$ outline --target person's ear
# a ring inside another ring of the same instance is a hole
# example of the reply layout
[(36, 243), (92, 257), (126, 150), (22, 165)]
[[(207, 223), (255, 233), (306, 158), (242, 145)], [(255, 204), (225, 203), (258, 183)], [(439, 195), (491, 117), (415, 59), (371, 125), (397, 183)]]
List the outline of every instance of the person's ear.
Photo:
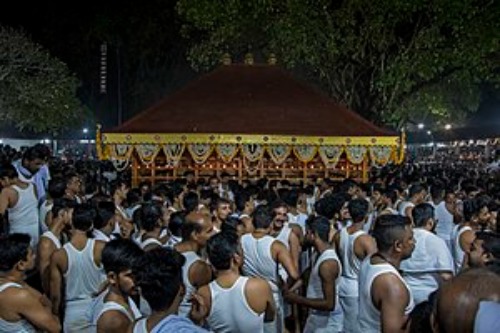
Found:
[(110, 284), (112, 285), (116, 285), (118, 281), (117, 282), (118, 275), (114, 272), (108, 272), (107, 274), (107, 278)]
[(396, 253), (401, 253), (403, 250), (403, 245), (401, 241), (400, 240), (396, 240), (393, 245), (393, 247)]

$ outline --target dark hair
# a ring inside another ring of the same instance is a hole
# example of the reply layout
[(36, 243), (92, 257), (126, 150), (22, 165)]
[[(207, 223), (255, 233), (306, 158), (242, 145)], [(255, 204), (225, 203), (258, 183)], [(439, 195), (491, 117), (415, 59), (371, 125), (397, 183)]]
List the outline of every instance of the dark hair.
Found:
[(133, 188), (127, 192), (127, 196), (126, 201), (128, 205), (128, 207), (132, 207), (137, 204), (141, 202), (141, 193), (139, 189), (137, 188)]
[(122, 179), (118, 179), (114, 181), (113, 181), (110, 186), (110, 192), (109, 192), (112, 197), (118, 189), (119, 190), (123, 185), (124, 185), (128, 186), (127, 182), (126, 182)]
[(9, 235), (0, 237), (0, 272), (7, 272), (13, 269), (16, 264), (21, 261), (27, 260), (28, 252), (30, 245), (31, 237), (27, 234), (14, 233)]
[(219, 206), (225, 204), (230, 204), (232, 203), (228, 200), (224, 198), (218, 196), (216, 199), (211, 201), (211, 206), (210, 208), (212, 212), (218, 209)]
[(196, 220), (192, 220), (189, 216), (191, 215), (190, 214), (186, 215), (185, 220), (181, 227), (181, 236), (184, 241), (191, 239), (191, 236), (193, 232), (198, 233), (202, 231), (202, 227), (198, 221)]
[(430, 191), (432, 199), (439, 199), (443, 198), (446, 192), (445, 189), (444, 184), (440, 181), (436, 181), (431, 187)]
[(316, 216), (314, 217), (310, 217), (307, 221), (307, 228), (319, 236), (322, 241), (327, 242), (329, 241), (329, 236), (331, 228), (331, 226), (330, 222), (326, 217), (322, 216)]
[(343, 193), (347, 193), (350, 188), (354, 187), (358, 186), (357, 182), (351, 179), (346, 179), (340, 184), (339, 191), (339, 192)]
[(434, 218), (434, 208), (431, 204), (427, 203), (422, 203), (415, 206), (412, 211), (412, 215), (413, 221), (416, 227), (424, 227), (426, 223), (429, 219)]
[(221, 226), (221, 232), (227, 232), (232, 233), (237, 236), (238, 226), (239, 226), (243, 224), (243, 223), (238, 217), (234, 216), (228, 216), (228, 217)]
[(183, 198), (183, 205), (187, 213), (189, 213), (197, 210), (199, 203), (199, 198), (197, 193), (189, 191)]
[(284, 201), (280, 199), (273, 201), (271, 205), (271, 210), (273, 218), (275, 215), (275, 210), (283, 207), (288, 209), (288, 206), (285, 201)]
[(344, 205), (349, 199), (348, 195), (343, 193), (339, 193), (332, 195), (328, 195), (324, 197), (315, 203), (315, 210), (317, 214), (325, 217), (330, 220), (334, 218), (336, 214), (340, 214), (341, 209)]
[(265, 205), (261, 205), (257, 207), (256, 208), (252, 214), (252, 222), (253, 226), (257, 229), (264, 229), (268, 228), (271, 224), (272, 220), (272, 216), (269, 207)]
[(409, 197), (411, 198), (417, 194), (418, 194), (425, 190), (425, 189), (422, 185), (418, 184), (415, 184), (411, 186), (409, 190)]
[(483, 241), (482, 247), (487, 254), (491, 254), (493, 256), (494, 260), (500, 260), (500, 234), (499, 234), (492, 232), (485, 231), (481, 231), (476, 233), (476, 238)]
[(174, 250), (162, 248), (156, 248), (149, 251), (144, 254), (143, 264), (137, 274), (137, 284), (141, 289), (141, 293), (151, 307), (153, 311), (159, 311), (167, 309), (171, 306), (179, 292), (182, 285), (182, 267), (185, 263), (185, 259), (181, 254)]
[(18, 178), (18, 174), (16, 169), (12, 164), (8, 162), (5, 162), (1, 164), (0, 169), (0, 179), (6, 178), (11, 179)]
[(162, 215), (161, 207), (153, 203), (145, 203), (141, 207), (137, 209), (133, 216), (134, 224), (138, 225), (142, 229), (148, 231), (152, 231), (159, 226), (159, 221)]
[(96, 229), (100, 229), (107, 225), (110, 220), (114, 217), (116, 208), (114, 203), (109, 201), (102, 201), (97, 204), (96, 214), (97, 212), (96, 217), (94, 223), (94, 228)]
[(129, 269), (136, 270), (139, 264), (142, 260), (143, 252), (137, 244), (131, 240), (125, 239), (113, 239), (104, 246), (102, 253), (102, 263), (106, 273), (112, 272), (119, 273)]
[(24, 153), (22, 158), (23, 160), (32, 161), (36, 159), (47, 160), (50, 155), (50, 149), (46, 146), (42, 144), (37, 144), (33, 146), (28, 148)]
[(283, 201), (290, 207), (296, 207), (298, 202), (299, 196), (299, 194), (297, 190), (293, 189), (287, 192), (285, 196), (284, 194)]
[(481, 208), (481, 203), (479, 199), (477, 198), (473, 198), (471, 199), (467, 199), (463, 201), (463, 213), (465, 221), (466, 221), (470, 222), (473, 218), (474, 216), (478, 215), (482, 207)]
[(395, 241), (401, 241), (403, 232), (404, 233), (406, 226), (411, 224), (411, 220), (409, 218), (399, 215), (382, 215), (377, 218), (372, 234), (372, 235), (376, 241), (377, 247), (380, 251), (384, 251), (389, 249), (393, 246)]
[(245, 208), (246, 203), (250, 201), (251, 197), (250, 196), (245, 190), (238, 192), (235, 196), (235, 202), (236, 210), (240, 212), (242, 212)]
[(182, 227), (185, 222), (185, 219), (186, 213), (181, 211), (182, 212), (175, 212), (170, 215), (170, 219), (169, 221), (168, 228), (172, 234), (173, 235), (177, 237), (181, 237)]
[(392, 189), (387, 189), (384, 193), (383, 195), (390, 200), (393, 204), (397, 201), (398, 195), (396, 190)]
[(88, 231), (92, 228), (94, 220), (96, 216), (95, 209), (91, 205), (87, 204), (82, 204), (78, 205), (75, 205), (73, 212), (72, 221), (72, 226), (76, 229), (82, 231)]
[(53, 205), (51, 210), (53, 218), (58, 216), (60, 211), (66, 209), (73, 208), (75, 205), (74, 201), (69, 199), (63, 198), (53, 199)]
[(348, 210), (353, 222), (354, 223), (358, 223), (363, 221), (366, 217), (368, 215), (369, 205), (368, 201), (364, 199), (354, 199), (349, 202), (348, 206)]
[(233, 256), (238, 250), (238, 237), (234, 233), (228, 232), (220, 232), (209, 239), (207, 243), (207, 251), (210, 262), (216, 270), (226, 270), (230, 268), (231, 260)]
[(48, 191), (50, 198), (55, 199), (61, 198), (64, 196), (66, 188), (67, 187), (66, 180), (61, 177), (50, 179), (48, 187)]

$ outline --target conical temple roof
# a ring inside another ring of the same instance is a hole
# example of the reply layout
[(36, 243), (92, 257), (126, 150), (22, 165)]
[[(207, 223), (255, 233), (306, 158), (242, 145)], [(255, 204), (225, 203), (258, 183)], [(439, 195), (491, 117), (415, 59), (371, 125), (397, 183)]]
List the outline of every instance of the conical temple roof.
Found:
[(219, 68), (193, 81), (182, 89), (170, 95), (155, 105), (145, 110), (115, 129), (105, 132), (112, 133), (186, 133), (257, 134), (338, 137), (349, 136), (393, 136), (397, 134), (388, 130), (379, 128), (356, 113), (337, 103), (325, 94), (295, 78), (280, 67), (269, 65), (226, 65)]

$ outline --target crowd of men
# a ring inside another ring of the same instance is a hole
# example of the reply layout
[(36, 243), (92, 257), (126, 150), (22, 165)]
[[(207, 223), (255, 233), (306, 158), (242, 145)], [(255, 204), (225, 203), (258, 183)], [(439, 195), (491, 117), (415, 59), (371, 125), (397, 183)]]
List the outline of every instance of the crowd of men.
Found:
[(249, 332), (500, 332), (500, 242), (499, 231), (500, 185), (497, 175), (476, 170), (412, 165), (374, 170), (369, 184), (360, 184), (352, 180), (316, 179), (307, 184), (263, 179), (238, 182), (226, 174), (198, 180), (191, 171), (173, 182), (153, 184), (145, 182), (132, 189), (127, 176), (88, 162), (54, 162), (46, 146), (34, 145), (21, 154), (1, 154), (0, 163), (2, 235), (0, 241), (0, 332)]

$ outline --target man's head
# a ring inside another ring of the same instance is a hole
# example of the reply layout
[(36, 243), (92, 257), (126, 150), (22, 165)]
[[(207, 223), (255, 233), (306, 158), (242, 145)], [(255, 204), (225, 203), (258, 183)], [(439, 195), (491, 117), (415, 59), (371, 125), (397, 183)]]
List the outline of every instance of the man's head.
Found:
[(97, 203), (96, 216), (94, 223), (94, 229), (103, 229), (107, 228), (113, 230), (115, 223), (115, 211), (116, 209), (114, 203), (110, 201), (102, 201)]
[(382, 198), (382, 202), (387, 206), (388, 206), (392, 207), (397, 200), (398, 198), (398, 194), (396, 190), (392, 189), (388, 189), (383, 193)]
[(183, 198), (183, 206), (187, 214), (193, 212), (197, 210), (199, 205), (199, 197), (197, 193), (195, 192), (189, 191), (191, 192), (186, 193)]
[(464, 200), (463, 205), (463, 213), (465, 221), (475, 223), (482, 224), (486, 224), (489, 220), (490, 216), (488, 207), (487, 203), (480, 199), (476, 197), (477, 198), (468, 199)]
[(48, 193), (51, 199), (55, 199), (62, 198), (64, 195), (66, 191), (67, 184), (66, 180), (62, 177), (55, 177), (57, 178), (52, 178), (49, 182), (48, 189)]
[(117, 198), (121, 200), (122, 201), (126, 200), (128, 191), (129, 191), (129, 187), (127, 183), (125, 181), (121, 180), (116, 180), (111, 184), (110, 193), (113, 198)]
[(426, 198), (427, 192), (426, 190), (423, 186), (419, 184), (415, 184), (410, 187), (409, 192), (409, 196), (412, 201), (417, 204), (422, 203), (425, 201), (425, 196)]
[(108, 279), (109, 284), (124, 296), (135, 295), (139, 292), (136, 286), (135, 276), (138, 271), (138, 266), (141, 262), (143, 258), (143, 252), (136, 243), (130, 240), (122, 239), (115, 239), (106, 244), (102, 252), (102, 263)]
[(11, 163), (5, 162), (0, 166), (0, 182), (2, 186), (3, 187), (7, 187), (11, 185), (18, 178), (18, 174), (16, 169), (15, 168)]
[(473, 332), (474, 325), (474, 321), (478, 308), (480, 302), (489, 300), (498, 302), (500, 299), (500, 277), (494, 273), (484, 269), (471, 269), (460, 274), (449, 283), (443, 284), (438, 293), (434, 319), (434, 332), (449, 333)]
[(66, 192), (68, 192), (72, 194), (77, 194), (81, 192), (81, 189), (82, 181), (79, 175), (75, 173), (70, 173), (65, 176), (66, 182)]
[(93, 227), (94, 220), (96, 215), (95, 210), (91, 205), (85, 204), (81, 204), (75, 206), (73, 210), (72, 221), (71, 226), (76, 230), (85, 232), (90, 231)]
[(252, 223), (255, 229), (268, 229), (270, 226), (272, 221), (272, 217), (271, 212), (269, 207), (265, 205), (261, 205), (257, 206), (252, 214)]
[(215, 176), (211, 176), (209, 179), (209, 187), (214, 191), (218, 191), (219, 183), (219, 179)]
[(182, 267), (185, 262), (185, 258), (176, 251), (163, 248), (156, 248), (144, 254), (143, 264), (137, 275), (137, 284), (141, 290), (141, 294), (146, 300), (154, 312), (169, 310), (176, 311), (184, 295), (184, 289), (182, 277)]
[(251, 213), (255, 208), (255, 206), (253, 198), (245, 191), (241, 191), (235, 195), (235, 202), (236, 210), (239, 212), (243, 212), (245, 211)]
[(219, 220), (223, 221), (227, 219), (227, 218), (231, 212), (231, 203), (229, 200), (222, 198), (218, 197), (213, 204), (213, 213), (215, 217)]
[(430, 189), (430, 193), (432, 198), (435, 202), (443, 200), (445, 196), (445, 190), (444, 185), (442, 182), (438, 181), (432, 185)]
[(469, 257), (469, 262), (471, 267), (483, 267), (488, 265), (494, 262), (500, 262), (500, 235), (496, 233), (490, 232), (477, 232), (476, 237), (471, 246)]
[(186, 215), (185, 222), (181, 228), (181, 232), (183, 241), (189, 240), (197, 243), (200, 247), (204, 247), (209, 238), (213, 235), (214, 231), (213, 224), (210, 218), (204, 214), (198, 213), (191, 213)]
[(391, 252), (402, 260), (410, 258), (415, 246), (415, 241), (413, 237), (413, 231), (411, 225), (411, 220), (406, 217), (398, 215), (381, 215), (376, 221), (372, 234), (372, 235), (376, 241), (378, 250), (382, 252)]
[(147, 232), (149, 232), (161, 227), (162, 223), (161, 222), (161, 218), (163, 213), (160, 205), (153, 203), (142, 204), (133, 215), (134, 224), (138, 225), (142, 229)]
[(184, 173), (184, 177), (185, 177), (187, 183), (193, 183), (195, 179), (195, 175), (193, 171), (189, 170)]
[(427, 203), (422, 203), (415, 206), (412, 211), (412, 217), (416, 228), (424, 228), (429, 231), (433, 231), (436, 225), (434, 217), (434, 207)]
[(37, 173), (40, 169), (47, 161), (50, 155), (50, 151), (46, 145), (38, 144), (34, 146), (27, 149), (24, 153), (22, 159), (22, 166), (26, 169), (33, 175)]
[(239, 244), (238, 236), (234, 233), (228, 232), (221, 232), (211, 237), (207, 244), (207, 251), (210, 263), (218, 271), (222, 271), (232, 269), (238, 270), (243, 263), (243, 256), (241, 247)]
[(61, 221), (64, 226), (70, 226), (71, 224), (74, 205), (75, 207), (74, 201), (68, 199), (62, 198), (53, 200), (53, 205), (51, 211), (53, 220), (57, 220)]
[(23, 273), (32, 270), (35, 266), (35, 255), (30, 246), (31, 237), (26, 234), (21, 234), (16, 233), (0, 237), (0, 272), (5, 273), (9, 273), (15, 271)]
[(320, 216), (314, 216), (316, 217), (311, 217), (307, 220), (306, 241), (310, 246), (314, 246), (319, 243), (323, 244), (327, 244), (330, 238), (331, 226), (330, 221), (326, 217)]
[(168, 228), (172, 234), (173, 235), (177, 237), (181, 237), (182, 233), (182, 226), (184, 225), (186, 216), (185, 212), (181, 211), (179, 212), (175, 212), (170, 215), (169, 224), (168, 223)]
[(273, 202), (271, 207), (272, 211), (272, 218), (273, 224), (276, 229), (281, 229), (288, 220), (288, 205), (282, 200), (277, 200)]
[(364, 199), (352, 199), (348, 204), (348, 208), (349, 214), (351, 217), (353, 223), (360, 223), (365, 221), (368, 215), (369, 205), (368, 201)]

